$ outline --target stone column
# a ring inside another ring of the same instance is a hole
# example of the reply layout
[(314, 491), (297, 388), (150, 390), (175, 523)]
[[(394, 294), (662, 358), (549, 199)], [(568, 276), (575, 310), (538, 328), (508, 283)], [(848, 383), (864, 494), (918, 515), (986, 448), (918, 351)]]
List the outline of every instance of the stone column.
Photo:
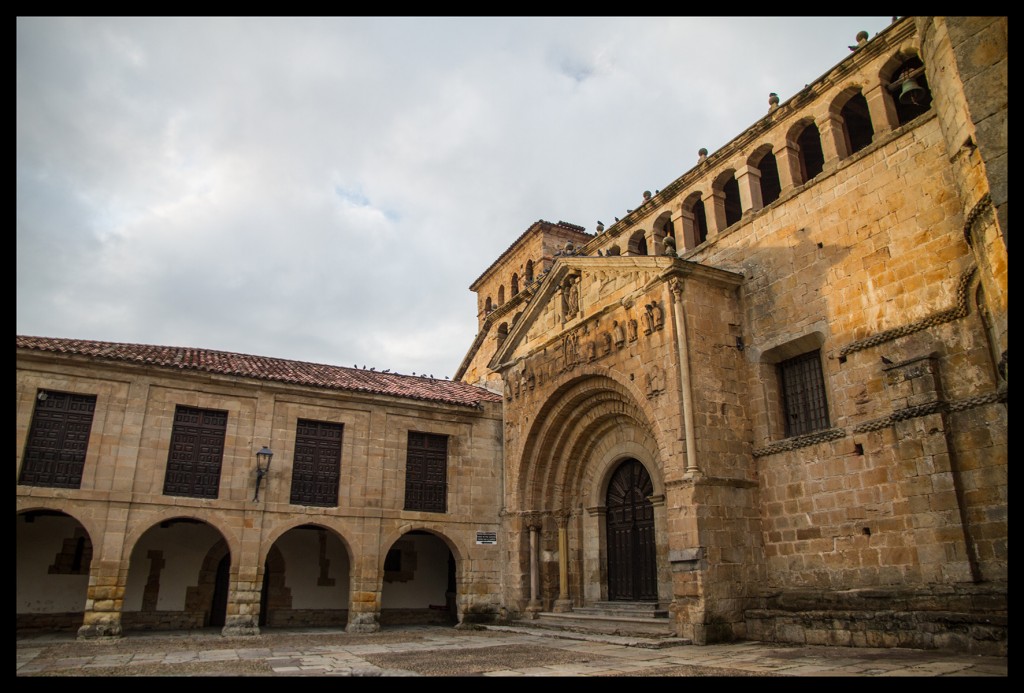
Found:
[(703, 200), (705, 207), (705, 212), (709, 228), (709, 236), (717, 234), (724, 230), (728, 225), (726, 220), (725, 203), (725, 195), (723, 191), (714, 190), (704, 195)]
[(674, 221), (678, 230), (676, 240), (678, 253), (695, 248), (698, 244), (698, 234), (696, 226), (696, 218), (692, 211), (686, 210), (681, 210), (678, 218), (678, 222)]
[(898, 127), (899, 121), (895, 103), (892, 97), (887, 94), (884, 86), (880, 83), (871, 87), (868, 91), (864, 92), (874, 133), (873, 137), (875, 141), (884, 134)]
[(760, 183), (761, 173), (757, 168), (747, 165), (737, 170), (735, 176), (738, 183), (742, 214), (745, 215), (760, 210), (763, 206)]
[(799, 153), (799, 147), (793, 143), (788, 142), (775, 151), (779, 174), (781, 194), (785, 193), (806, 181), (801, 181)]
[(228, 608), (222, 632), (223, 636), (247, 636), (260, 634), (259, 621), (264, 567), (259, 560), (260, 554), (265, 498), (259, 501), (248, 501), (249, 507), (245, 508), (240, 542), (241, 546), (237, 556), (232, 556), (236, 565), (232, 575), (229, 591)]
[(79, 639), (101, 639), (116, 638), (122, 635), (121, 616), (127, 582), (128, 564), (124, 559), (124, 542), (128, 532), (128, 504), (111, 502), (107, 509), (106, 528), (99, 540), (94, 544), (94, 553), (90, 568), (90, 574), (82, 625), (76, 633)]
[(572, 610), (572, 602), (569, 596), (568, 585), (568, 539), (567, 534), (570, 511), (561, 511), (555, 515), (558, 524), (559, 570), (559, 595), (554, 606), (554, 612), (567, 612)]
[(673, 303), (680, 372), (680, 382), (684, 411), (684, 423), (686, 447), (686, 474), (691, 476), (699, 473), (695, 442), (693, 402), (690, 375), (688, 344), (683, 303), (683, 283), (680, 279), (671, 280), (670, 287), (673, 297)]
[(835, 168), (839, 160), (849, 157), (849, 148), (847, 144), (843, 118), (837, 114), (826, 114), (819, 126), (824, 162), (824, 170)]
[[(232, 567), (227, 608), (222, 634), (226, 636), (239, 636), (260, 635), (259, 626), (264, 566), (260, 559), (262, 551), (264, 518), (268, 509), (280, 492), (280, 487), (275, 482), (280, 476), (282, 461), (279, 454), (276, 466), (272, 463), (266, 475), (261, 479), (256, 472), (256, 451), (262, 446), (254, 444), (247, 462), (250, 472), (248, 478), (251, 485), (241, 489), (241, 498), (244, 502), (241, 525), (239, 529), (240, 543), (239, 547), (232, 547)], [(262, 392), (257, 401), (251, 437), (253, 441), (264, 441), (272, 449), (283, 449), (283, 443), (273, 440), (273, 423), (274, 397)]]
[(535, 614), (542, 609), (539, 597), (539, 537), (540, 525), (532, 522), (529, 526), (530, 590), (530, 600), (526, 610), (529, 613)]

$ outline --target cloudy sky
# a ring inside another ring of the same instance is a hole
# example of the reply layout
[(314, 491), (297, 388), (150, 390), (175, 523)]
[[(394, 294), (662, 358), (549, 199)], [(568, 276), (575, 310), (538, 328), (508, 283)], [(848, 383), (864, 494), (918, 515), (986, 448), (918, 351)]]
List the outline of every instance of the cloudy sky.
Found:
[(858, 30), (874, 35), (890, 24), (892, 17), (766, 18), (140, 18), (17, 18), (17, 334), (207, 348), (341, 365), (452, 377), (476, 334), (475, 297), (468, 287), (530, 224), (539, 219), (576, 223), (593, 232), (598, 219), (608, 223), (694, 166), (701, 146), (713, 153), (767, 112), (770, 91), (785, 101), (848, 55)]

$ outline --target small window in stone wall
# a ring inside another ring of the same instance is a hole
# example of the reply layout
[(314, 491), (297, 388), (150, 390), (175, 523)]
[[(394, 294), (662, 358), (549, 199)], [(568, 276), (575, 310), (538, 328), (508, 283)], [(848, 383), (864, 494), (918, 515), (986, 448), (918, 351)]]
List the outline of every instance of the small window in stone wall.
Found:
[(788, 438), (830, 428), (826, 395), (819, 351), (815, 350), (783, 361), (777, 365), (785, 424), (785, 434)]

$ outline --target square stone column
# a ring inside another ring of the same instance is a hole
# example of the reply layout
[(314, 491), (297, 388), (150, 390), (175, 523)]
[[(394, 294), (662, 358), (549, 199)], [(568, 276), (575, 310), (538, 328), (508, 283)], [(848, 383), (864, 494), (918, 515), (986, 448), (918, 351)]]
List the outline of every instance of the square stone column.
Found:
[(761, 173), (759, 169), (748, 165), (737, 170), (735, 176), (738, 183), (742, 214), (746, 215), (759, 210), (763, 207), (763, 201), (760, 184)]

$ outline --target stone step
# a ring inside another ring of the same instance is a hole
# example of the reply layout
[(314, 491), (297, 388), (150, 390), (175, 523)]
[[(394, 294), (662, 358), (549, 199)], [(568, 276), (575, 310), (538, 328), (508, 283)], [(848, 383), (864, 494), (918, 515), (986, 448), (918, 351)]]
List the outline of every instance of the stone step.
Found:
[(674, 634), (672, 623), (667, 617), (657, 617), (650, 615), (634, 615), (627, 612), (610, 613), (591, 613), (575, 610), (571, 612), (539, 612), (534, 619), (523, 619), (519, 624), (533, 628), (608, 635), (627, 636), (639, 636), (647, 638), (673, 638)]
[(586, 606), (574, 607), (571, 613), (595, 615), (618, 616), (626, 616), (638, 618), (668, 618), (668, 610), (656, 602), (599, 602)]

